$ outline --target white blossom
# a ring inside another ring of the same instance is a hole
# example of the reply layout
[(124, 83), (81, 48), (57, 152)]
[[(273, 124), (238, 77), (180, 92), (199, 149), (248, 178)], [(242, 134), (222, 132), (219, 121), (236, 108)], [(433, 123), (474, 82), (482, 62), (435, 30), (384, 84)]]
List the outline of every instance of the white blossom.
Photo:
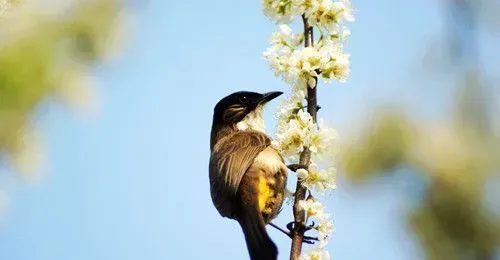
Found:
[(293, 156), (302, 151), (304, 147), (308, 147), (315, 157), (323, 155), (334, 155), (336, 146), (335, 142), (339, 136), (333, 128), (327, 126), (321, 118), (319, 124), (315, 124), (310, 114), (304, 110), (305, 103), (303, 98), (304, 92), (299, 90), (292, 98), (285, 102), (279, 107), (278, 114), (278, 122), (275, 144), (285, 157)]
[(303, 260), (330, 260), (330, 256), (329, 252), (320, 247), (303, 254), (302, 254), (300, 259)]
[(332, 26), (328, 27), (329, 34), (316, 43), (316, 47), (309, 47), (301, 48), (304, 38), (303, 34), (299, 34), (293, 33), (290, 27), (285, 24), (280, 24), (278, 32), (274, 32), (270, 40), (270, 45), (263, 54), (276, 76), (282, 77), (284, 81), (295, 86), (299, 89), (305, 89), (307, 86), (312, 87), (316, 86), (315, 78), (319, 76), (323, 78), (327, 83), (334, 79), (342, 83), (346, 81), (350, 74), (350, 69), (349, 54), (343, 53), (343, 40), (351, 33), (344, 27)]
[(332, 234), (334, 230), (333, 222), (330, 216), (330, 214), (326, 213), (326, 208), (321, 202), (314, 198), (307, 198), (309, 199), (299, 201), (298, 205), (300, 209), (304, 210), (308, 218), (313, 217), (317, 219), (317, 223), (314, 228), (318, 233), (318, 238), (320, 241), (320, 246), (326, 246), (327, 240), (330, 239)]
[(336, 130), (328, 126), (323, 119), (320, 119), (317, 127), (313, 128), (313, 133), (311, 133), (311, 140), (309, 146), (309, 150), (316, 155), (334, 155), (336, 146), (335, 142), (336, 142), (338, 138), (338, 134)]
[(342, 19), (349, 22), (354, 22), (355, 20), (353, 13), (353, 9), (352, 4), (350, 0), (341, 0), (339, 1), (343, 4), (342, 13)]
[(292, 1), (290, 0), (263, 0), (262, 2), (264, 14), (270, 18), (278, 22), (283, 23), (287, 23), (293, 20), (292, 5)]
[(335, 1), (329, 0), (307, 0), (303, 1), (294, 1), (295, 4), (298, 4), (298, 7), (291, 8), (294, 10), (301, 10), (313, 25), (320, 25), (326, 27), (330, 25), (346, 21), (350, 22), (354, 21), (352, 6), (349, 0), (339, 0)]
[(322, 216), (324, 214), (325, 206), (318, 201), (318, 200), (311, 198), (310, 198), (306, 200), (300, 200), (298, 204), (300, 208), (301, 209), (305, 211), (308, 217), (318, 216)]
[[(311, 163), (307, 169), (297, 169), (296, 175), (303, 185), (313, 192), (320, 193), (336, 188), (336, 169), (334, 164), (320, 169), (316, 163), (329, 155), (334, 155), (338, 133), (321, 119), (316, 123), (307, 111), (307, 94), (311, 88), (316, 87), (317, 81), (322, 79), (326, 84), (334, 80), (342, 83), (346, 82), (350, 75), (350, 55), (344, 52), (344, 43), (351, 33), (344, 23), (354, 21), (353, 10), (350, 0), (262, 0), (265, 15), (276, 21), (278, 30), (273, 33), (269, 41), (270, 45), (263, 54), (265, 59), (276, 76), (293, 87), (292, 95), (278, 106), (278, 123), (275, 138), (272, 144), (282, 155), (286, 160), (296, 163), (302, 151), (306, 148), (311, 152)], [(317, 223), (314, 228), (318, 231), (319, 245), (311, 251), (301, 255), (301, 260), (330, 260), (330, 255), (324, 248), (334, 229), (332, 219), (321, 202), (311, 196), (307, 199), (298, 202), (299, 207), (304, 210), (308, 218), (317, 218)], [(321, 34), (311, 46), (303, 47), (304, 41), (304, 33), (294, 33), (288, 24), (298, 16), (304, 16), (313, 27)]]
[(302, 182), (304, 186), (319, 193), (323, 193), (327, 190), (336, 189), (336, 181), (335, 179), (336, 171), (335, 167), (331, 166), (326, 169), (319, 170), (316, 164), (314, 163), (310, 165), (308, 170), (303, 170), (297, 171), (297, 176)]
[(282, 116), (280, 117), (276, 135), (276, 139), (280, 152), (286, 157), (296, 155), (302, 151), (304, 147), (308, 147), (312, 139), (311, 136), (312, 131), (316, 126), (311, 115), (303, 109), (299, 109), (294, 114), (295, 110), (290, 111), (290, 108), (286, 107), (283, 112), (291, 112), (291, 114), (286, 118)]
[(300, 15), (304, 14), (306, 10), (308, 10), (312, 8), (313, 0), (292, 0), (292, 12), (296, 15)]
[(291, 48), (298, 47), (302, 42), (304, 38), (303, 37), (303, 33), (298, 33), (300, 34), (293, 33), (291, 28), (286, 24), (280, 24), (279, 26), (279, 30), (278, 32), (274, 32), (271, 37), (270, 42), (273, 46), (280, 47), (287, 47)]
[(321, 75), (323, 79), (327, 82), (331, 81), (332, 79), (336, 79), (342, 83), (346, 81), (350, 74), (350, 63), (349, 61), (350, 55), (343, 52), (343, 48), (341, 42), (330, 39), (325, 39), (321, 44), (319, 52), (321, 53), (322, 59), (322, 63), (320, 67)]
[(314, 79), (312, 78), (318, 76), (317, 72), (320, 68), (322, 57), (320, 53), (317, 48), (311, 47), (306, 47), (299, 53), (296, 55), (300, 55), (297, 60), (298, 61), (296, 65), (299, 72), (299, 79), (305, 81), (303, 82), (308, 82), (310, 87), (314, 87), (314, 82), (313, 80), (312, 85), (310, 81)]
[(325, 213), (318, 216), (319, 221), (315, 227), (318, 232), (318, 237), (320, 241), (325, 241), (325, 240), (330, 238), (334, 230), (333, 223), (332, 218), (331, 220), (330, 214)]
[[(275, 43), (264, 52), (264, 56), (277, 76), (280, 76), (287, 82), (294, 85), (301, 82), (310, 84), (309, 86), (314, 87), (314, 77), (318, 76), (318, 72), (321, 64), (321, 57), (319, 51), (313, 47), (309, 47), (301, 49), (294, 49), (290, 41), (286, 41), (287, 45), (283, 44), (284, 42), (282, 38), (274, 37), (271, 41)], [(297, 35), (295, 38), (301, 39)]]
[(299, 89), (295, 89), (291, 97), (287, 99), (284, 99), (283, 101), (278, 107), (277, 115), (279, 120), (284, 124), (286, 124), (294, 115), (298, 113), (298, 111), (306, 106), (306, 94), (305, 90)]

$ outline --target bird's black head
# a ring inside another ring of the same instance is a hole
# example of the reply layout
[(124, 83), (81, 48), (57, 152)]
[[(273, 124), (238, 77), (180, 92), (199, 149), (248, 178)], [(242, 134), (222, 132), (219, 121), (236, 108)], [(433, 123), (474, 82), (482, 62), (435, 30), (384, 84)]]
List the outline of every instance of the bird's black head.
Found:
[(216, 105), (214, 109), (214, 123), (223, 124), (233, 124), (237, 123), (243, 119), (248, 114), (256, 109), (259, 105), (263, 105), (284, 93), (277, 91), (265, 93), (261, 93), (245, 91), (240, 91), (231, 94), (221, 99)]

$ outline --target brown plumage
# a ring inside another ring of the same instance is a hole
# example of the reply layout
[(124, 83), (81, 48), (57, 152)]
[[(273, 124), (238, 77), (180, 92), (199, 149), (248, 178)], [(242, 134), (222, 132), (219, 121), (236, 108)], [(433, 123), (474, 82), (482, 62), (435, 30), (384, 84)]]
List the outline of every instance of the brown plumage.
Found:
[(287, 177), (287, 169), (281, 156), (271, 145), (271, 139), (259, 127), (263, 124), (254, 120), (262, 120), (261, 113), (262, 106), (270, 100), (280, 95), (280, 92), (273, 92), (266, 94), (262, 94), (251, 92), (236, 92), (221, 100), (214, 109), (214, 119), (211, 136), (211, 153), (209, 167), (210, 187), (212, 199), (215, 207), (221, 215), (238, 221), (244, 234), (249, 254), (252, 260), (276, 260), (278, 251), (274, 243), (268, 235), (265, 227), (279, 212), (282, 206)]

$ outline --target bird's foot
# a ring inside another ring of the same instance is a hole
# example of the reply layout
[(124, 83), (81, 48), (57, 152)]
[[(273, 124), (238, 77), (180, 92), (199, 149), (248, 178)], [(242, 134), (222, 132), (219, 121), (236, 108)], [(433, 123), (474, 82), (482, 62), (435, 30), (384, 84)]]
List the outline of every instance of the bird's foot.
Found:
[[(312, 244), (316, 243), (314, 242), (320, 240), (316, 237), (313, 237), (304, 235), (303, 238), (303, 243)], [(292, 237), (291, 234), (293, 229), (294, 231), (295, 225), (299, 222), (293, 221), (289, 223), (288, 223), (286, 227), (290, 231), (286, 233), (289, 234), (290, 239)], [(304, 233), (312, 229), (314, 229), (315, 224), (313, 221), (313, 224), (304, 227)]]
[(307, 171), (308, 167), (306, 165), (298, 164), (291, 164), (286, 166), (292, 171), (295, 172), (299, 169), (306, 169)]
[[(293, 221), (287, 224), (287, 229), (291, 231), (292, 230), (296, 227), (294, 226), (299, 222)], [(312, 224), (304, 227), (304, 232), (306, 232), (310, 230), (315, 228), (315, 224), (316, 225), (314, 221), (312, 221)]]

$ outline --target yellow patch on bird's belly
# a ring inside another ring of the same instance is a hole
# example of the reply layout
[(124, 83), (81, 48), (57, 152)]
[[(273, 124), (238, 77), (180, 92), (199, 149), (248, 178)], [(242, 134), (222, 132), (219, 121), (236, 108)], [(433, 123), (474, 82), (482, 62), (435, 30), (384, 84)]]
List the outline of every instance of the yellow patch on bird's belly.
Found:
[(266, 205), (268, 201), (273, 195), (273, 193), (268, 184), (267, 180), (264, 176), (260, 176), (259, 178), (258, 185), (258, 202), (260, 211), (263, 211), (266, 207)]

